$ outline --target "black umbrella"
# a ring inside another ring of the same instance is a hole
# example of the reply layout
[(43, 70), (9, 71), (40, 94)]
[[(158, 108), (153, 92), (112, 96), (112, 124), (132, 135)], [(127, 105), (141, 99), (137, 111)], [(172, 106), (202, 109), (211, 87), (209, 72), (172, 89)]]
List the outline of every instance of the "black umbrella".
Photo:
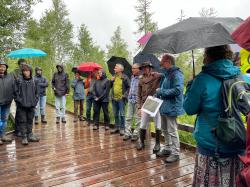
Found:
[[(145, 53), (170, 53), (175, 54), (199, 48), (203, 48), (222, 45), (235, 43), (231, 36), (231, 34), (240, 24), (243, 20), (240, 18), (212, 18), (196, 17), (192, 17), (160, 30), (159, 30), (153, 34), (145, 46), (142, 52)], [(195, 76), (194, 59), (192, 50), (193, 66), (193, 76)]]
[(157, 32), (153, 33), (151, 37), (143, 49), (143, 53), (158, 53), (165, 52), (175, 54), (198, 48), (203, 48), (215, 46), (235, 43), (231, 36), (231, 34), (235, 29), (243, 20), (239, 18), (209, 18), (197, 17), (193, 17), (182, 21), (173, 25), (157, 31)]
[(137, 63), (138, 64), (142, 64), (143, 62), (150, 61), (154, 67), (153, 70), (154, 71), (160, 72), (160, 62), (159, 60), (155, 55), (151, 54), (147, 54), (140, 52), (133, 58), (133, 64)]
[(126, 59), (121, 57), (112, 56), (107, 62), (108, 68), (110, 73), (113, 75), (115, 74), (114, 69), (115, 65), (118, 64), (122, 64), (124, 67), (124, 73), (130, 78), (132, 74), (132, 67)]

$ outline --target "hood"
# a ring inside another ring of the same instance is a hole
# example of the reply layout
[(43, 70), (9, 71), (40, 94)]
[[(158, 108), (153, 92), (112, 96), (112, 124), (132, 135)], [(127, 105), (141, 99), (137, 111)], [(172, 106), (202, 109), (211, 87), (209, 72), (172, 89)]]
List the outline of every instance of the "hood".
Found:
[(104, 69), (100, 71), (102, 71), (102, 77), (100, 78), (101, 80), (107, 78), (107, 76), (105, 70)]
[(42, 76), (42, 72), (41, 74), (39, 74), (36, 72), (40, 70), (41, 72), (42, 70), (42, 68), (40, 67), (36, 67), (35, 70), (36, 76), (38, 76), (38, 77)]
[(210, 74), (220, 79), (229, 79), (240, 74), (241, 72), (239, 68), (240, 67), (234, 66), (232, 61), (227, 59), (222, 59), (209, 64), (202, 67), (202, 72)]
[(4, 75), (6, 75), (7, 74), (8, 66), (5, 62), (1, 61), (0, 60), (0, 65), (5, 65), (6, 67), (6, 72), (5, 70)]
[(62, 73), (64, 70), (64, 68), (62, 64), (57, 64), (56, 67), (58, 71), (58, 67), (61, 67), (62, 69)]

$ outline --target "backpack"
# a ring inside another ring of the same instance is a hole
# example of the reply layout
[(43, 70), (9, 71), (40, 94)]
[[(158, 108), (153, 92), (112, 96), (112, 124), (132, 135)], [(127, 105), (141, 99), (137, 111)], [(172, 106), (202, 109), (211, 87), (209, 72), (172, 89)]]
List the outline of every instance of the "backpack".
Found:
[(236, 77), (222, 81), (221, 93), (222, 97), (222, 112), (218, 119), (216, 128), (212, 129), (212, 131), (216, 138), (217, 144), (215, 152), (218, 157), (218, 147), (220, 142), (233, 147), (237, 146), (239, 148), (245, 149), (246, 143), (246, 130), (243, 122), (241, 117), (241, 113), (246, 117), (250, 109), (250, 94), (249, 90), (250, 86), (242, 79), (242, 75), (235, 76)]

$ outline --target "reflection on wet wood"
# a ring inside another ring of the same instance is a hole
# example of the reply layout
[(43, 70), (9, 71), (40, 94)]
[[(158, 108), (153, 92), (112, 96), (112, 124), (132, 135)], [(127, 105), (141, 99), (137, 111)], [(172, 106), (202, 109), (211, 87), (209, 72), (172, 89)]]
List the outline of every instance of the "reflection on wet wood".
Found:
[(101, 127), (99, 131), (93, 131), (91, 127), (86, 126), (85, 122), (73, 123), (73, 116), (67, 115), (67, 124), (55, 125), (55, 113), (53, 108), (49, 107), (47, 109), (48, 117), (47, 115), (48, 124), (34, 126), (34, 132), (41, 137), (40, 143), (31, 143), (27, 146), (22, 146), (18, 138), (10, 144), (0, 146), (0, 162), (1, 166), (0, 175), (0, 186), (83, 186), (183, 186), (191, 185), (194, 160), (194, 153), (186, 151), (181, 153), (181, 160), (177, 163), (171, 164), (166, 166), (163, 159), (156, 158), (152, 151), (154, 144), (153, 140), (147, 141), (147, 149), (138, 152), (135, 148), (135, 143), (131, 143), (130, 141), (124, 142), (119, 135), (111, 135)]

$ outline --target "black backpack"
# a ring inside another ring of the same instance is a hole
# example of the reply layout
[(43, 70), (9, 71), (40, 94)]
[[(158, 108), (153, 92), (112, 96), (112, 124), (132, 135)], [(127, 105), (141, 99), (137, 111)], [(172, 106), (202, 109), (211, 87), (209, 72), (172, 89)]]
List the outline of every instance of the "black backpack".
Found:
[[(246, 143), (246, 130), (244, 124), (242, 120), (241, 113), (246, 117), (250, 109), (250, 93), (249, 91), (250, 85), (243, 80), (242, 75), (239, 75), (235, 77), (227, 80), (222, 80), (221, 94), (222, 96), (222, 112), (218, 119), (218, 123), (216, 128), (212, 130), (218, 141), (231, 146), (236, 146), (240, 148), (245, 149)], [(216, 149), (217, 154), (218, 152), (218, 145)]]

